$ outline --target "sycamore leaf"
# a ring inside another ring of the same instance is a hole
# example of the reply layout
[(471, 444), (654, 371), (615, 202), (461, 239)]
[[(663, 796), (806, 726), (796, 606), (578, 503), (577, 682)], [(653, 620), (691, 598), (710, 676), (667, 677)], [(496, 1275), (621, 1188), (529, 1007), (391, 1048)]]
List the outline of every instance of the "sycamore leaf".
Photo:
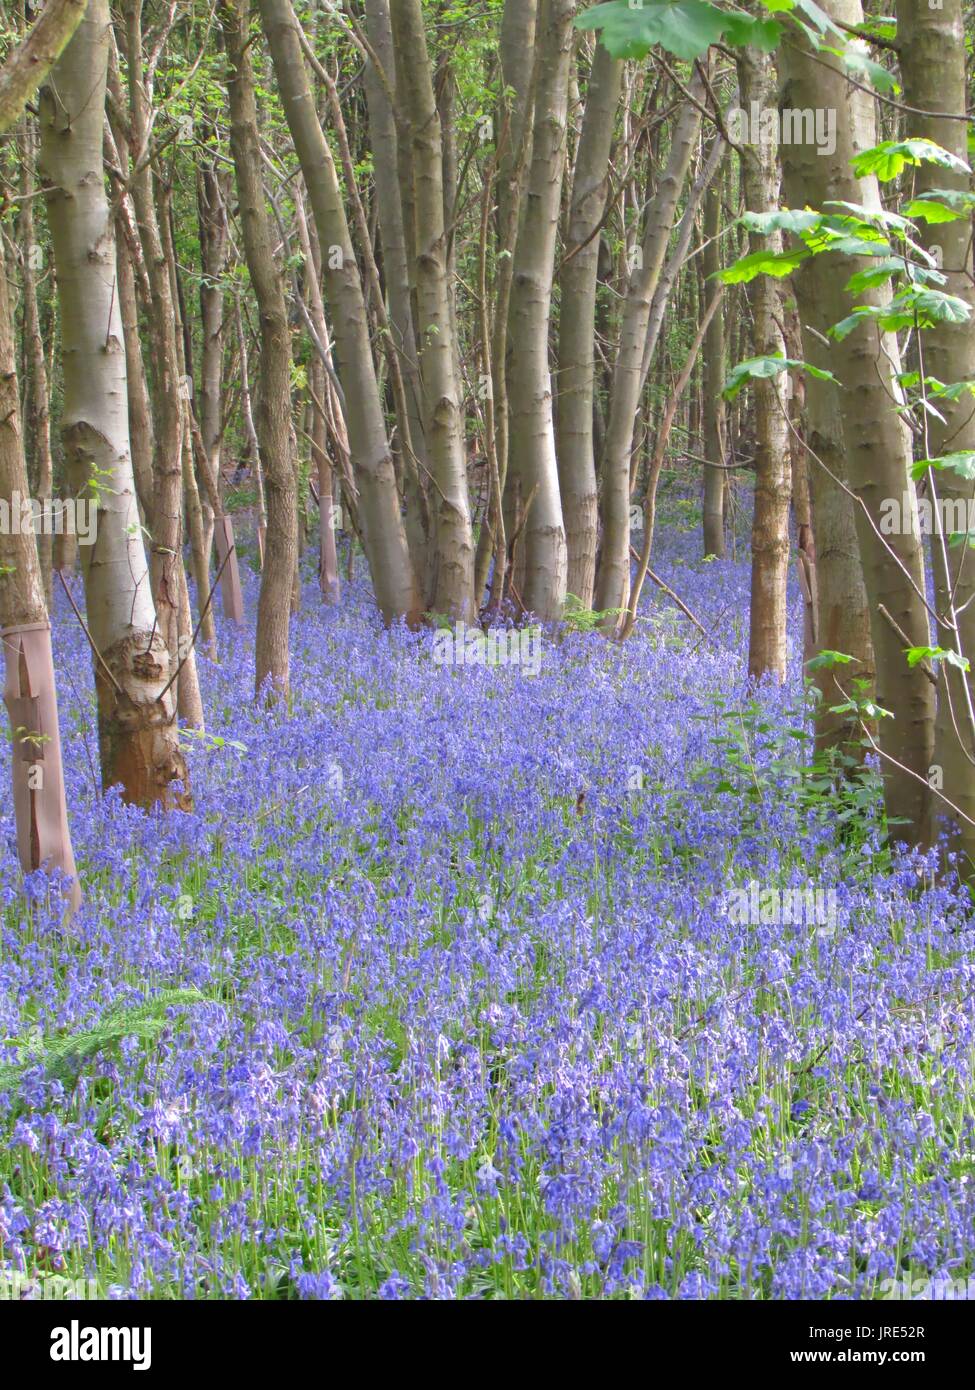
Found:
[(942, 202), (929, 199), (917, 198), (908, 203), (905, 209), (905, 214), (912, 218), (919, 219), (930, 225), (951, 222), (957, 220), (962, 214), (952, 209)]
[(921, 459), (914, 462), (911, 469), (912, 477), (917, 481), (929, 468), (939, 471), (948, 470), (968, 481), (975, 481), (975, 451), (958, 451), (938, 457)]
[(828, 371), (814, 367), (804, 361), (775, 355), (747, 359), (737, 364), (731, 371), (722, 390), (722, 396), (728, 400), (733, 400), (751, 379), (771, 379), (785, 370), (801, 370), (807, 372), (818, 380), (835, 381), (833, 374)]
[(778, 278), (784, 278), (793, 272), (811, 253), (807, 248), (800, 248), (789, 252), (776, 253), (768, 251), (760, 251), (749, 254), (718, 273), (716, 278), (727, 284), (748, 283), (762, 273)]
[(644, 0), (639, 7), (631, 8), (627, 0), (609, 0), (577, 16), (575, 26), (580, 29), (601, 31), (602, 42), (614, 58), (640, 59), (646, 57), (653, 47), (658, 44), (679, 58), (690, 61), (704, 54), (710, 46), (718, 41), (729, 27), (730, 15), (704, 0)]
[(878, 261), (870, 267), (851, 276), (845, 287), (848, 292), (856, 294), (887, 282), (892, 276), (907, 273), (911, 280), (927, 283), (946, 284), (946, 277), (940, 272), (930, 268), (916, 265), (897, 257), (889, 257)]
[(914, 668), (922, 661), (929, 661), (936, 666), (940, 660), (966, 671), (969, 669), (969, 661), (954, 651), (939, 647), (923, 646), (905, 649), (909, 667)]
[(853, 216), (860, 222), (886, 229), (907, 229), (909, 225), (909, 218), (883, 209), (869, 208), (861, 204), (840, 200), (830, 200), (823, 206), (842, 209)]
[(901, 89), (893, 74), (866, 54), (862, 49), (855, 45), (846, 44), (842, 47), (830, 47), (824, 46), (822, 51), (830, 52), (839, 57), (848, 71), (866, 77), (877, 91), (899, 93)]
[(965, 213), (975, 209), (975, 194), (966, 190), (937, 188), (927, 190), (917, 196), (916, 202), (935, 201), (946, 206), (959, 213)]
[(931, 163), (963, 173), (970, 172), (968, 165), (963, 161), (931, 140), (916, 138), (900, 141), (885, 141), (859, 154), (851, 161), (855, 175), (860, 178), (874, 174), (882, 183), (896, 178), (906, 166), (918, 166), (926, 162)]
[(824, 649), (806, 663), (808, 670), (827, 669), (840, 664), (848, 664), (858, 659), (848, 654), (828, 649)]

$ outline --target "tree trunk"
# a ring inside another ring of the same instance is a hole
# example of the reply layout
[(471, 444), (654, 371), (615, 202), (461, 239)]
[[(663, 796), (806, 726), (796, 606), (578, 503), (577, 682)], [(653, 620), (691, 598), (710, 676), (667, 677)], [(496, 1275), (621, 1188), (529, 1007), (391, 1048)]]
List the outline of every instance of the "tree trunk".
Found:
[(302, 169), (323, 256), (326, 291), (331, 309), (339, 376), (343, 386), (350, 446), (359, 492), (362, 533), (378, 605), (387, 623), (402, 617), (415, 627), (422, 618), (422, 605), (408, 549), (370, 341), (369, 325), (362, 283), (352, 245), (335, 164), (317, 116), (301, 52), (297, 23), (289, 0), (260, 0), (260, 11), (289, 128)]
[(5, 699), (10, 722), (12, 757), (11, 775), (19, 861), (25, 874), (43, 867), (63, 872), (71, 881), (68, 893), (71, 910), (79, 905), (81, 896), (68, 825), (50, 626), (33, 526), (23, 526), (22, 504), (30, 495), (24, 459), (13, 331), (7, 293), (5, 266), (0, 256), (0, 511), (6, 510), (8, 524), (0, 525), (0, 627), (6, 672)]
[(149, 329), (153, 352), (153, 409), (154, 431), (151, 568), (152, 584), (158, 624), (168, 645), (173, 668), (179, 670), (176, 686), (179, 712), (195, 726), (202, 725), (202, 709), (195, 666), (195, 653), (190, 645), (182, 599), (183, 536), (182, 497), (184, 430), (183, 382), (178, 353), (176, 308), (154, 200), (152, 167), (148, 160), (152, 98), (145, 85), (142, 26), (142, 0), (126, 0), (125, 24), (132, 168), (128, 178), (150, 291)]
[[(198, 420), (201, 434), (201, 444), (211, 476), (219, 485), (223, 431), (222, 420), (222, 395), (224, 339), (224, 295), (220, 281), (226, 267), (227, 252), (226, 175), (213, 163), (199, 172), (197, 182), (198, 221), (200, 237), (202, 275), (199, 289), (201, 346)], [(214, 525), (214, 508), (210, 502), (205, 508), (206, 548), (209, 566), (210, 541)]]
[[(786, 394), (788, 376), (782, 371), (777, 376), (753, 382), (755, 433), (755, 485), (751, 548), (752, 559), (748, 673), (756, 679), (769, 672), (780, 682), (785, 680), (787, 664), (787, 586), (789, 559), (789, 510), (791, 487)], [(778, 206), (777, 139), (763, 127), (758, 142), (742, 146), (742, 186), (747, 210), (764, 214)], [(754, 356), (785, 356), (781, 300), (776, 280), (761, 275), (748, 286), (752, 320), (752, 343)], [(741, 102), (744, 110), (775, 110), (771, 56), (750, 48), (741, 50), (736, 58)], [(781, 251), (781, 234), (775, 231), (768, 236), (750, 235), (750, 251)]]
[[(877, 703), (895, 716), (878, 721), (888, 818), (905, 822), (890, 826), (894, 838), (925, 843), (929, 830), (928, 779), (933, 756), (934, 696), (921, 666), (908, 667), (903, 647), (929, 644), (929, 618), (923, 602), (924, 582), (923, 552), (915, 504), (901, 534), (879, 535), (883, 499), (915, 496), (910, 474), (912, 451), (908, 430), (894, 406), (903, 397), (896, 377), (900, 370), (899, 350), (893, 334), (879, 337), (874, 324), (864, 323), (841, 341), (830, 341), (828, 366), (838, 379), (832, 409), (839, 410), (849, 483), (862, 504), (854, 507), (877, 672)], [(832, 155), (808, 143), (781, 146), (786, 198), (791, 205), (822, 208), (830, 199), (881, 207), (876, 178), (855, 179), (850, 163), (855, 154), (876, 144), (873, 98), (850, 85), (839, 60), (826, 53), (811, 54), (799, 36), (780, 51), (781, 105), (794, 109), (825, 107), (837, 111), (837, 143)], [(865, 259), (831, 253), (808, 260), (795, 280), (804, 327), (822, 334), (849, 312), (850, 300), (843, 287), (851, 274), (867, 267)], [(860, 0), (827, 0), (826, 8), (834, 19), (854, 27), (863, 22)], [(827, 565), (825, 536), (820, 539), (821, 601), (826, 610)], [(858, 303), (879, 305), (889, 298), (889, 291), (867, 290), (858, 295)]]
[[(640, 401), (645, 345), (653, 297), (662, 268), (680, 194), (687, 174), (701, 122), (701, 112), (692, 102), (684, 102), (678, 115), (668, 160), (646, 214), (643, 240), (633, 261), (624, 303), (619, 349), (614, 370), (609, 419), (601, 471), (603, 536), (594, 607), (610, 613), (603, 626), (607, 633), (616, 633), (620, 623), (619, 611), (627, 607), (630, 585), (630, 465), (635, 421)], [(700, 103), (706, 90), (699, 73), (695, 71), (689, 90)]]
[[(33, 445), (34, 493), (45, 515), (50, 514), (53, 485), (53, 464), (51, 446), (47, 371), (38, 310), (36, 273), (39, 263), (34, 218), (36, 148), (33, 124), (25, 122), (20, 142), (22, 167), (21, 184), (22, 201), (19, 212), (18, 229), (22, 253), (23, 332), (25, 343), (25, 373), (28, 384), (27, 428)], [(53, 538), (51, 528), (44, 525), (36, 538), (46, 605), (51, 605)]]
[(61, 56), (85, 14), (86, 0), (47, 0), (42, 11), (24, 40), (9, 53), (0, 71), (0, 134), (4, 133), (14, 125), (33, 96)]
[[(966, 71), (965, 30), (961, 0), (941, 0), (936, 9), (923, 0), (897, 0), (897, 39), (910, 137), (930, 139), (967, 163), (966, 122), (952, 118), (966, 113)], [(943, 800), (933, 800), (939, 826), (949, 831), (952, 847), (963, 852), (965, 875), (975, 879), (975, 735), (970, 674), (944, 661), (940, 670), (934, 760), (942, 775), (944, 796), (970, 819), (955, 816)], [(975, 380), (975, 293), (971, 216), (937, 225), (917, 220), (921, 243), (931, 250), (940, 247), (940, 264), (948, 282), (941, 288), (969, 304), (970, 317), (965, 323), (938, 323), (919, 334), (924, 373), (947, 384)], [(975, 661), (975, 566), (967, 541), (946, 552), (947, 538), (936, 522), (932, 545), (938, 611), (952, 626), (939, 626), (938, 646), (961, 651), (970, 662)], [(975, 452), (975, 412), (970, 395), (952, 401), (939, 399), (935, 404), (943, 419), (925, 412), (925, 458), (960, 451)], [(913, 172), (915, 195), (937, 188), (969, 192), (969, 176), (925, 162)], [(947, 468), (937, 473), (937, 499), (957, 511), (972, 512), (973, 484)]]
[(538, 41), (539, 60), (533, 120), (532, 155), (526, 198), (515, 253), (508, 326), (509, 467), (526, 511), (521, 544), (524, 548), (524, 587), (520, 595), (524, 608), (545, 621), (558, 621), (563, 613), (567, 583), (567, 549), (555, 445), (549, 341), (552, 290), (566, 152), (569, 76), (576, 0), (542, 0), (539, 12)]
[[(724, 315), (720, 309), (712, 316), (706, 336), (704, 350), (704, 457), (716, 464), (724, 465), (727, 461), (725, 404), (722, 394), (725, 371), (725, 348)], [(725, 557), (724, 521), (726, 469), (705, 466), (703, 476), (703, 544), (705, 556)], [(703, 232), (706, 244), (702, 254), (703, 270), (706, 281), (720, 270), (720, 225), (721, 191), (719, 181), (708, 188), (705, 199)]]
[(260, 392), (255, 421), (267, 508), (267, 529), (257, 621), (255, 687), (271, 699), (289, 696), (289, 623), (293, 582), (297, 561), (297, 497), (291, 423), (291, 354), (290, 331), (282, 278), (273, 256), (270, 224), (264, 199), (254, 80), (248, 46), (249, 0), (223, 5), (221, 16), (229, 66), (230, 143), (234, 162), (245, 255), (260, 314)]
[(110, 34), (108, 0), (90, 0), (86, 15), (40, 96), (41, 162), (60, 298), (63, 384), (62, 438), (74, 496), (97, 499), (97, 536), (94, 545), (82, 547), (88, 626), (96, 652), (95, 673), (103, 786), (121, 783), (125, 799), (140, 805), (189, 806), (188, 777), (180, 748), (169, 651), (157, 622), (140, 526), (130, 454), (124, 350), (116, 284), (114, 230), (105, 193), (102, 155), (105, 90)]
[(424, 434), (434, 481), (431, 517), (435, 550), (434, 611), (468, 622), (474, 618), (473, 570), (474, 548), (468, 493), (461, 384), (450, 306), (444, 209), (442, 134), (435, 96), (420, 0), (396, 0), (391, 12), (394, 38), (402, 61), (397, 96), (410, 128), (413, 186), (415, 274), (420, 342), (420, 371), (424, 397)]
[(600, 241), (597, 230), (604, 214), (609, 191), (609, 157), (620, 92), (622, 66), (600, 42), (594, 53), (574, 173), (568, 234), (560, 280), (561, 295), (558, 358), (558, 409), (557, 454), (568, 557), (567, 591), (591, 609), (595, 582), (598, 510), (593, 432), (593, 400), (595, 373), (595, 313)]
[[(388, 91), (371, 61), (367, 63), (364, 71), (370, 138), (375, 169), (375, 194), (382, 244), (383, 268), (391, 329), (405, 387), (408, 435), (419, 466), (408, 459), (404, 474), (404, 488), (407, 505), (405, 522), (414, 571), (423, 584), (425, 594), (429, 590), (430, 542), (423, 519), (429, 514), (424, 484), (429, 463), (424, 437), (422, 388), (417, 357), (417, 343), (412, 307), (406, 233), (399, 183), (399, 142), (395, 106), (395, 62), (388, 0), (367, 0), (366, 21), (370, 44), (392, 89)], [(425, 493), (423, 497), (410, 497), (413, 487)]]

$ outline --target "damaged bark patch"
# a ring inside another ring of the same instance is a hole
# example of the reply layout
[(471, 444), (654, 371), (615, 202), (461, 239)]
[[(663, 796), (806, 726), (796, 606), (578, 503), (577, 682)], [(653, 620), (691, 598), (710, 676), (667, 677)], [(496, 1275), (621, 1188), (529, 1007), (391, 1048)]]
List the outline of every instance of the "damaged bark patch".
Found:
[(99, 733), (104, 788), (121, 783), (125, 801), (148, 808), (159, 803), (167, 809), (192, 810), (185, 759), (179, 746), (175, 701), (171, 691), (162, 696), (169, 676), (170, 658), (164, 639), (158, 629), (152, 632), (136, 631), (125, 636), (102, 654), (106, 669), (98, 669), (96, 677), (99, 711)]

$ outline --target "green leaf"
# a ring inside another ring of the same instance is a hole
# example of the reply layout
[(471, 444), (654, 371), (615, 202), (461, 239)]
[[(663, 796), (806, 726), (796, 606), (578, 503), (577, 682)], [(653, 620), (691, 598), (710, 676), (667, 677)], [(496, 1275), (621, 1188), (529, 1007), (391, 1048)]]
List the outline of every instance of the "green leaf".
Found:
[(882, 183), (896, 178), (905, 167), (931, 163), (963, 173), (970, 173), (968, 165), (963, 161), (931, 140), (916, 138), (900, 141), (885, 141), (859, 154), (851, 161), (855, 175), (860, 178), (874, 174)]
[(968, 481), (975, 481), (975, 451), (957, 451), (939, 457), (917, 460), (912, 466), (911, 475), (916, 481), (930, 468), (939, 471), (948, 469)]
[(923, 198), (917, 198), (910, 201), (904, 209), (906, 215), (912, 218), (919, 219), (930, 225), (951, 222), (959, 219), (962, 214), (952, 209), (942, 202)]
[(804, 361), (775, 355), (770, 355), (743, 360), (732, 369), (722, 390), (722, 396), (728, 400), (734, 399), (750, 380), (773, 378), (785, 370), (801, 370), (807, 372), (818, 380), (834, 381), (835, 377), (828, 371), (812, 366)]
[(639, 59), (646, 57), (654, 46), (658, 44), (677, 57), (690, 61), (702, 55), (731, 27), (729, 14), (702, 0), (646, 0), (637, 8), (631, 8), (627, 0), (609, 0), (581, 14), (575, 20), (576, 27), (583, 30), (599, 30), (604, 45), (614, 58)]
[(947, 189), (937, 188), (927, 190), (919, 195), (915, 201), (921, 203), (929, 201), (935, 201), (946, 206), (959, 213), (963, 214), (975, 208), (975, 193), (960, 189)]
[(830, 52), (839, 57), (847, 71), (864, 76), (877, 91), (899, 93), (901, 89), (893, 74), (866, 54), (860, 47), (846, 43), (842, 48), (838, 47), (824, 47), (822, 51)]
[(827, 669), (837, 665), (846, 665), (858, 659), (846, 653), (828, 649), (824, 649), (806, 663), (808, 670)]
[(726, 284), (747, 283), (761, 274), (767, 274), (777, 278), (784, 278), (793, 272), (811, 253), (808, 249), (800, 248), (789, 252), (777, 253), (762, 251), (752, 253), (719, 272), (716, 277)]
[(914, 668), (921, 662), (926, 660), (936, 666), (938, 662), (942, 661), (965, 671), (969, 670), (969, 661), (954, 651), (939, 647), (919, 646), (905, 649), (909, 667)]
[(750, 46), (767, 53), (775, 52), (782, 38), (783, 28), (781, 23), (773, 19), (761, 19), (747, 15), (731, 13), (726, 16), (725, 40), (732, 45), (743, 47)]
[(872, 227), (886, 229), (907, 229), (909, 225), (909, 218), (880, 208), (869, 208), (862, 204), (849, 202), (842, 200), (829, 200), (823, 206), (842, 209), (853, 216), (859, 224), (866, 224)]

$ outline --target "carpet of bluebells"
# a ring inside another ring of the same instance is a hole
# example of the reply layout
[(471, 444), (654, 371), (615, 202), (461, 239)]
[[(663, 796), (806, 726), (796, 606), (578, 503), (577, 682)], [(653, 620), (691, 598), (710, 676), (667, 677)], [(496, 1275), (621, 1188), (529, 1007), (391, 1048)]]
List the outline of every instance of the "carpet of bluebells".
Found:
[[(101, 1296), (203, 1298), (880, 1298), (892, 1279), (963, 1279), (975, 1268), (975, 935), (964, 899), (885, 843), (874, 774), (841, 789), (810, 768), (809, 709), (794, 650), (789, 684), (750, 691), (746, 681), (747, 563), (699, 560), (697, 527), (662, 530), (655, 564), (716, 636), (707, 641), (654, 589), (634, 639), (621, 649), (584, 630), (545, 640), (540, 671), (436, 666), (429, 633), (383, 632), (359, 578), (336, 610), (323, 609), (310, 574), (293, 628), (293, 707), (268, 711), (252, 701), (252, 633), (221, 630), (221, 662), (201, 661), (208, 735), (187, 738), (195, 799), (192, 815), (149, 815), (97, 794), (91, 663), (83, 634), (65, 605), (57, 605), (55, 628), (72, 826), (87, 901), (66, 931), (40, 874), (23, 884), (16, 863), (5, 750), (0, 776), (0, 1275), (94, 1279)], [(751, 883), (834, 892), (835, 920), (827, 926), (740, 923), (727, 910), (728, 889)], [(259, 577), (247, 574), (247, 604), (253, 615)]]

